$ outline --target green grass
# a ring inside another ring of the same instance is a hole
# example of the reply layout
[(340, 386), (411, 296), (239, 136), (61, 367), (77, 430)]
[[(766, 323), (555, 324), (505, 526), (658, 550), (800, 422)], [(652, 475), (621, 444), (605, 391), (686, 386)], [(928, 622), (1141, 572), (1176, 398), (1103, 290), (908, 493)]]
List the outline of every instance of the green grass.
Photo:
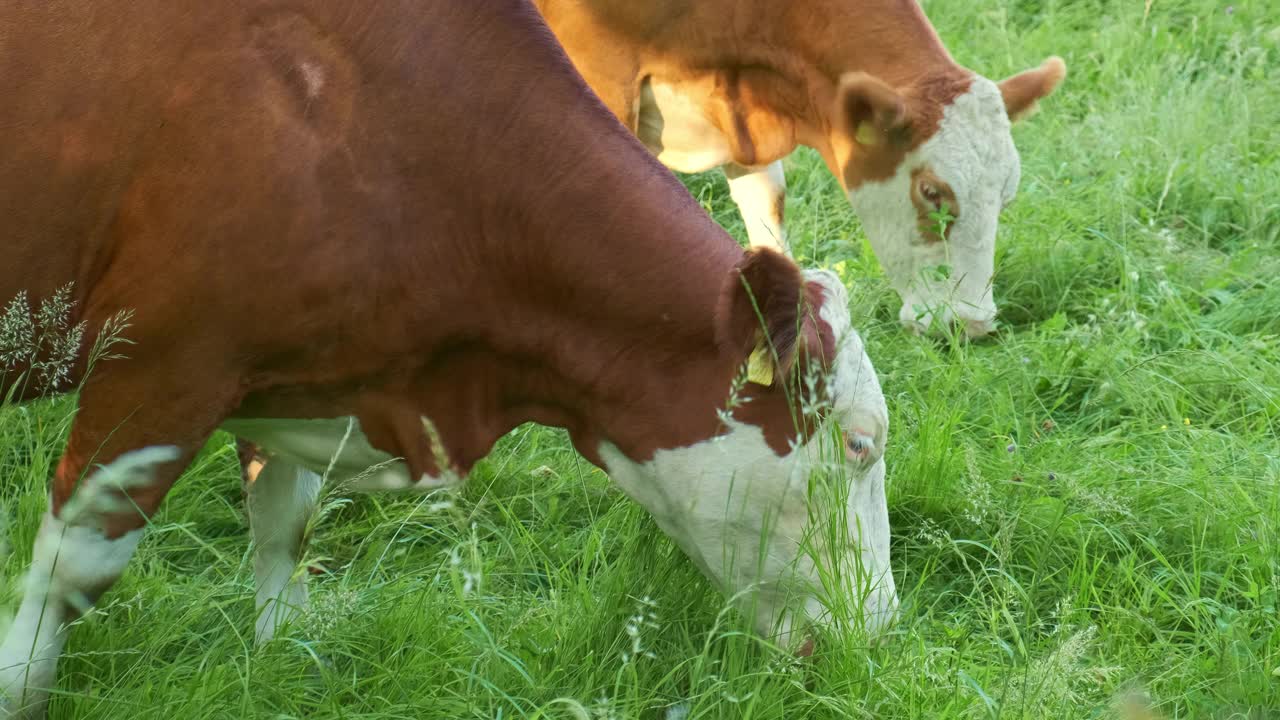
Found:
[[(889, 492), (895, 572), (906, 612), (894, 635), (875, 649), (829, 638), (812, 662), (796, 662), (742, 632), (743, 623), (641, 511), (572, 451), (563, 432), (526, 425), (503, 439), (448, 508), (432, 507), (439, 498), (334, 497), (309, 554), (331, 572), (313, 577), (314, 611), (285, 639), (254, 649), (251, 565), (234, 452), (226, 435), (216, 436), (164, 507), (126, 577), (74, 631), (62, 669), (54, 718), (663, 718), (674, 704), (694, 718), (1091, 718), (1112, 716), (1123, 698), (1147, 693), (1160, 718), (1280, 718), (1280, 382), (1280, 3), (1189, 0), (1118, 0), (970, 3), (930, 0), (925, 6), (958, 60), (997, 79), (1060, 53), (1070, 66), (1067, 83), (1015, 132), (1025, 168), (1019, 198), (1002, 219), (997, 295), (1004, 327), (997, 343), (928, 342), (908, 337), (895, 324), (897, 304), (835, 182), (810, 151), (788, 160), (788, 219), (803, 262), (840, 268), (891, 406)], [(0, 410), (0, 496), (14, 551), (2, 568), (12, 578), (25, 564), (71, 405), (63, 401)], [(722, 177), (685, 178), (695, 196), (740, 238), (744, 234)], [(627, 624), (637, 612), (653, 620), (640, 625), (637, 657)]]

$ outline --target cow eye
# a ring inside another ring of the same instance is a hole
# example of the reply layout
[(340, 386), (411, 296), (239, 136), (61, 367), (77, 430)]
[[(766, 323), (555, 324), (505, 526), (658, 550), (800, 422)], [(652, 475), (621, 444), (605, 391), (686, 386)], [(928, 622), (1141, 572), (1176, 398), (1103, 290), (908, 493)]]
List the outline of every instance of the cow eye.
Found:
[(928, 168), (921, 168), (914, 172), (911, 187), (911, 201), (917, 213), (917, 219), (921, 241), (928, 244), (941, 242), (949, 236), (950, 229), (960, 216), (960, 209), (957, 204), (954, 192), (944, 180)]
[(919, 191), (922, 198), (936, 209), (941, 206), (942, 197), (942, 193), (940, 189), (932, 183), (927, 180), (922, 180), (919, 187)]
[(855, 431), (845, 433), (845, 453), (847, 458), (851, 461), (860, 462), (866, 459), (870, 454), (874, 446), (874, 439), (863, 433)]

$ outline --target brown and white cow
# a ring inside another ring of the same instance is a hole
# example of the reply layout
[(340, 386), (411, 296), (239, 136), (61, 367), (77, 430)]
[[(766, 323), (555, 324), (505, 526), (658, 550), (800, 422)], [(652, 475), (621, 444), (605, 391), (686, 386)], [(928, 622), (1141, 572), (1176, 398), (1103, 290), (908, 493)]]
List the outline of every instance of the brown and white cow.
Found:
[[(850, 321), (844, 289), (831, 273), (802, 271), (773, 251), (743, 252), (584, 85), (533, 7), (521, 0), (275, 1), (50, 0), (0, 5), (0, 221), (3, 237), (0, 297), (15, 328), (69, 284), (73, 310), (63, 327), (85, 328), (70, 374), (55, 390), (80, 389), (77, 415), (57, 469), (18, 611), (0, 650), (0, 715), (41, 715), (70, 621), (112, 586), (124, 571), (149, 517), (210, 434), (222, 426), (271, 453), (250, 495), (263, 641), (306, 597), (291, 579), (320, 473), (358, 489), (428, 491), (458, 480), (506, 432), (526, 420), (566, 427), (577, 450), (612, 476), (716, 583), (753, 601), (755, 626), (784, 640), (810, 622), (827, 622), (822, 594), (842, 592), (872, 631), (882, 630), (895, 609), (884, 486), (887, 412), (874, 370)], [(14, 346), (0, 356), (0, 397), (37, 395), (36, 369), (52, 359)], [(88, 362), (103, 324), (132, 310), (125, 357)]]
[[(992, 331), (997, 310), (992, 292), (998, 213), (1015, 196), (1021, 165), (1010, 134), (1010, 122), (1025, 115), (1064, 78), (1065, 64), (1058, 58), (996, 84), (956, 64), (915, 0), (646, 0), (534, 0), (579, 70), (606, 104), (667, 167), (690, 173), (723, 168), (753, 246), (784, 247), (783, 212), (785, 185), (781, 161), (800, 144), (815, 148), (844, 188), (889, 279), (902, 300), (900, 322), (918, 331), (961, 321), (970, 337)], [(943, 205), (954, 219), (940, 223)]]

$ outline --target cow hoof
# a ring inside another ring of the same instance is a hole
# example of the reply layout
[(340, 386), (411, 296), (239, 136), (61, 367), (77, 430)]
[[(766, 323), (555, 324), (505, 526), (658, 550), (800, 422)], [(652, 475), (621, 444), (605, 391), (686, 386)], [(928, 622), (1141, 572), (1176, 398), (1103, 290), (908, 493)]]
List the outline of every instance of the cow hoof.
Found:
[(48, 694), (42, 691), (26, 690), (24, 696), (25, 666), (15, 668), (0, 668), (0, 720), (39, 720), (47, 716)]
[(15, 633), (16, 628), (11, 626), (9, 634), (0, 650), (0, 720), (35, 720), (46, 717), (48, 700), (47, 689), (56, 683), (55, 663), (48, 660), (30, 661), (29, 656), (31, 645), (30, 637), (20, 632)]

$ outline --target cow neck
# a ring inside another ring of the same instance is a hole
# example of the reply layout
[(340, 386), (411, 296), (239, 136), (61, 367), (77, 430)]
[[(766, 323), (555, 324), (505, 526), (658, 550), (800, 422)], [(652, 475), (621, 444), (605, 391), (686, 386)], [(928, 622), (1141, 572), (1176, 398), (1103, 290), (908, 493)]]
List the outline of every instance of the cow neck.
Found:
[(956, 66), (937, 33), (915, 0), (828, 0), (823, 7), (824, 23), (806, 23), (807, 32), (795, 35), (793, 42), (809, 62), (834, 81), (843, 73), (858, 71), (869, 73), (896, 87), (908, 86), (923, 76), (950, 70)]
[(686, 189), (600, 106), (599, 113), (577, 113), (558, 118), (561, 132), (578, 140), (559, 146), (556, 167), (572, 171), (553, 173), (535, 159), (511, 170), (529, 176), (509, 178), (519, 186), (537, 189), (522, 206), (489, 216), (508, 219), (486, 227), (486, 245), (507, 247), (491, 260), (487, 270), (496, 293), (482, 316), (488, 319), (482, 351), (460, 356), (430, 401), (439, 408), (472, 407), (467, 417), (454, 416), (471, 439), (457, 449), (461, 463), (486, 454), (491, 441), (521, 422), (534, 421), (568, 428), (579, 451), (599, 465), (599, 443), (608, 441), (633, 460), (644, 461), (660, 448), (681, 447), (714, 435), (719, 425), (716, 409), (723, 406), (737, 361), (717, 347), (714, 314), (721, 287), (744, 252), (692, 199)]
[(971, 73), (954, 61), (916, 0), (830, 0), (824, 4), (825, 23), (804, 23), (809, 32), (792, 34), (793, 41), (810, 69), (810, 118), (798, 132), (800, 142), (815, 148), (836, 172), (831, 142), (835, 94), (841, 75), (853, 72), (867, 73), (887, 83), (904, 95), (913, 116), (914, 132), (911, 147), (917, 146), (933, 134), (941, 120), (944, 106), (967, 87)]

